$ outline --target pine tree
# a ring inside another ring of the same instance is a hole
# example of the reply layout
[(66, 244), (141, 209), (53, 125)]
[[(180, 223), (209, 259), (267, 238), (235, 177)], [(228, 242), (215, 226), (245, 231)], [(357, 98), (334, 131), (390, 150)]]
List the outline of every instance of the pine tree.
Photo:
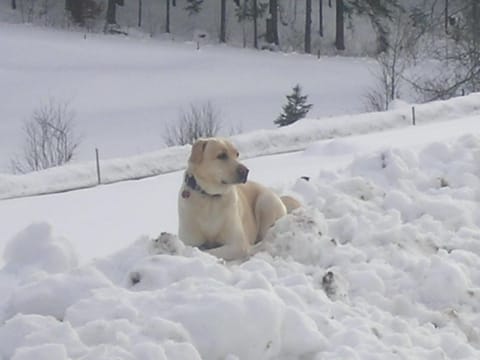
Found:
[(273, 122), (280, 127), (288, 125), (293, 123), (305, 117), (313, 105), (307, 103), (308, 95), (301, 95), (301, 88), (298, 83), (293, 89), (293, 93), (287, 96), (287, 104), (283, 106), (283, 111), (281, 115)]

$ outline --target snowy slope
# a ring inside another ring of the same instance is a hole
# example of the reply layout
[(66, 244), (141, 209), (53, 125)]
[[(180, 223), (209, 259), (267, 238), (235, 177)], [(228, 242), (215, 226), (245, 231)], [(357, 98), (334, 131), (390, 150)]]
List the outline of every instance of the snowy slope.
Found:
[[(242, 158), (249, 158), (286, 152), (302, 150), (315, 141), (371, 132), (411, 126), (412, 122), (411, 106), (407, 106), (393, 111), (344, 116), (320, 119), (305, 119), (285, 128), (255, 131), (230, 137), (240, 150)], [(56, 192), (96, 186), (98, 182), (95, 162), (75, 164), (24, 175), (0, 175), (0, 199)], [(125, 180), (138, 179), (179, 170), (184, 168), (191, 146), (165, 148), (159, 151), (133, 157), (100, 161), (102, 183), (106, 184)], [(465, 132), (465, 126), (476, 128), (478, 125), (467, 120), (468, 124), (456, 121), (469, 115), (474, 117), (480, 113), (480, 94), (472, 94), (467, 96), (415, 106), (416, 120), (418, 131), (412, 131), (413, 136), (422, 139), (425, 131), (421, 127), (427, 123), (450, 120), (450, 124), (444, 126), (452, 128), (447, 133)]]
[(166, 123), (177, 120), (181, 109), (211, 101), (219, 111), (224, 125), (223, 133), (228, 134), (231, 128), (246, 131), (274, 127), (273, 121), (278, 117), (286, 96), (297, 83), (301, 84), (304, 92), (314, 106), (309, 115), (314, 118), (335, 115), (363, 112), (363, 94), (375, 82), (370, 70), (376, 65), (372, 60), (341, 57), (316, 57), (293, 53), (289, 54), (207, 45), (197, 52), (195, 43), (183, 43), (131, 36), (125, 37), (55, 30), (24, 25), (13, 25), (0, 22), (0, 100), (0, 173), (8, 172), (11, 157), (22, 152), (23, 140), (22, 123), (31, 118), (33, 111), (53, 99), (60, 103), (68, 103), (71, 110), (75, 112), (76, 132), (83, 138), (76, 159), (81, 161), (94, 160), (95, 148), (99, 148), (102, 159), (131, 156), (164, 148), (163, 135)]
[[(139, 181), (116, 184), (62, 194), (0, 201), (0, 218), (9, 220), (2, 224), (3, 267), (0, 273), (0, 289), (5, 296), (0, 300), (0, 358), (20, 360), (47, 359), (281, 359), (344, 360), (353, 359), (480, 359), (480, 166), (480, 129), (479, 114), (455, 120), (316, 142), (300, 152), (247, 160), (253, 178), (283, 192), (291, 192), (302, 198), (305, 207), (277, 222), (255, 257), (227, 265), (195, 249), (185, 247), (172, 235), (166, 234), (152, 241), (162, 231), (176, 232), (176, 191), (182, 178), (179, 172)], [(310, 176), (310, 182), (298, 179), (300, 175)]]

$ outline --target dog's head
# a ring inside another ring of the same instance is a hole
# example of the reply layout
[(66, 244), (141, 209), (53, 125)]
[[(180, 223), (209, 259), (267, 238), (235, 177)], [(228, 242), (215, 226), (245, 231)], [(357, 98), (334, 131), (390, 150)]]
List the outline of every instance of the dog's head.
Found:
[(206, 138), (197, 140), (193, 145), (188, 163), (188, 170), (193, 175), (200, 186), (207, 192), (213, 194), (220, 194), (225, 192), (230, 185), (244, 183), (247, 181), (249, 169), (238, 161), (239, 154), (235, 147), (229, 141), (219, 138)]

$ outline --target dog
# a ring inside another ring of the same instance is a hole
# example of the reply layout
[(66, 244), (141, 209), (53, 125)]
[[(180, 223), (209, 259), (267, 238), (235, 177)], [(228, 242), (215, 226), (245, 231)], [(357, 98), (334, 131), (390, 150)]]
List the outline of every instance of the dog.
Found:
[(254, 245), (262, 240), (270, 227), (274, 224), (276, 220), (299, 207), (300, 203), (291, 196), (280, 197), (271, 190), (254, 181), (247, 181), (249, 169), (238, 161), (239, 153), (232, 143), (223, 138), (204, 138), (198, 140), (193, 144), (182, 184), (178, 195), (179, 237), (186, 245), (197, 247), (213, 255), (228, 261), (247, 257)]

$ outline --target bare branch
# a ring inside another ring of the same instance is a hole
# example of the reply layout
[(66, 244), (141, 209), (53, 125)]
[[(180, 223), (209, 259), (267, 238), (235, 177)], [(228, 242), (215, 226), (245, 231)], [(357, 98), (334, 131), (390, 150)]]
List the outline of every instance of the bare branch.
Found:
[(80, 139), (75, 135), (74, 128), (74, 113), (70, 110), (68, 102), (57, 102), (51, 98), (48, 103), (34, 110), (31, 120), (25, 122), (24, 127), (25, 145), (24, 143), (23, 154), (12, 159), (11, 164), (12, 170), (16, 173), (24, 173), (32, 171), (36, 171), (62, 165), (72, 160), (77, 149), (80, 143)]
[(217, 135), (222, 129), (222, 123), (219, 112), (210, 101), (198, 106), (191, 104), (188, 111), (182, 111), (178, 120), (178, 121), (169, 123), (165, 126), (163, 138), (167, 146), (191, 144), (197, 139), (203, 137), (212, 137)]

